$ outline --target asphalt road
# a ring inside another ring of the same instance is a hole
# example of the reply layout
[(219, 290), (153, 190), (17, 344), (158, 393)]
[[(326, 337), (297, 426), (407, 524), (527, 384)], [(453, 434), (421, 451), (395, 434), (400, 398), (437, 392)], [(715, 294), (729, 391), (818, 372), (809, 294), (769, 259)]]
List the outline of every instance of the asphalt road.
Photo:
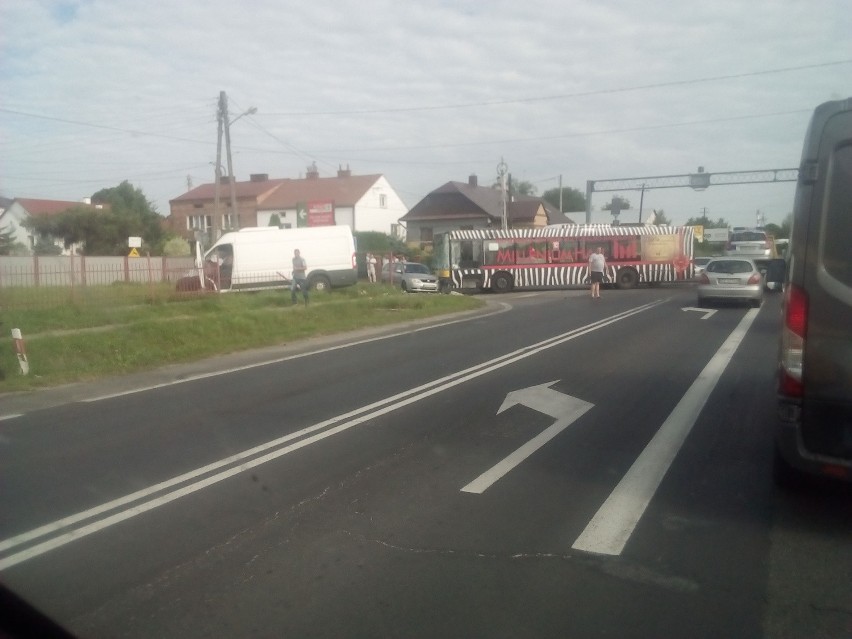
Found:
[(0, 399), (0, 579), (81, 637), (852, 637), (852, 513), (848, 489), (816, 485), (794, 495), (778, 493), (770, 479), (779, 299), (772, 294), (759, 312), (736, 306), (694, 311), (694, 292), (687, 287), (604, 292), (598, 301), (577, 290), (490, 296), (486, 312), (232, 356), (120, 379)]

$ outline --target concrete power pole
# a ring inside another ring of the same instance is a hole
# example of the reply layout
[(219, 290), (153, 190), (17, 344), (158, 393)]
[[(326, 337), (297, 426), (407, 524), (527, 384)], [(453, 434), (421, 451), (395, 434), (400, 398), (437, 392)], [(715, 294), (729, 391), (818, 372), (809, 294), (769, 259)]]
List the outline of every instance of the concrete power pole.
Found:
[(223, 115), (224, 121), (224, 129), (228, 172), (229, 176), (229, 185), (231, 208), (231, 224), (239, 228), (235, 189), (235, 177), (233, 171), (230, 135), (230, 126), (227, 103), (227, 97), (223, 91), (221, 94), (224, 100), (224, 111)]
[(215, 178), (214, 201), (214, 211), (211, 231), (212, 237), (211, 245), (219, 238), (220, 201), (221, 165), (222, 140), (225, 117), (227, 109), (227, 100), (225, 92), (223, 90), (220, 94), (217, 113), (218, 128), (217, 141), (217, 151), (214, 174)]

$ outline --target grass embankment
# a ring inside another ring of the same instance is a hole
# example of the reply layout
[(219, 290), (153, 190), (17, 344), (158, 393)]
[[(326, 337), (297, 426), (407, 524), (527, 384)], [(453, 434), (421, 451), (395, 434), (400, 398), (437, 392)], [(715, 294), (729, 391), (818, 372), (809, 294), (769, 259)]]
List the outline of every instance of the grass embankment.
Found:
[[(98, 300), (62, 300), (30, 309), (17, 304), (6, 288), (0, 314), (4, 338), (0, 344), (0, 392), (19, 391), (156, 368), (160, 366), (253, 348), (288, 343), (301, 339), (477, 308), (483, 303), (473, 297), (454, 295), (408, 295), (390, 287), (360, 284), (354, 287), (324, 294), (313, 294), (309, 305), (291, 305), (289, 292), (276, 291), (180, 298), (171, 294), (151, 296), (146, 288), (135, 295), (132, 287), (110, 287), (112, 294), (98, 293)], [(21, 374), (10, 333), (11, 328), (20, 328), (24, 337), (30, 372), (27, 376)]]

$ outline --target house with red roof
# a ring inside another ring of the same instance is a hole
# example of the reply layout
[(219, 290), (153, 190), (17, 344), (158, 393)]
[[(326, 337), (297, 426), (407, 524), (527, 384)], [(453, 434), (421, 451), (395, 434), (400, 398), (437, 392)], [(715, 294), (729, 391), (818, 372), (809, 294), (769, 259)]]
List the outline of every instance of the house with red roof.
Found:
[[(309, 168), (304, 179), (270, 179), (268, 174), (253, 174), (248, 181), (236, 181), (232, 184), (227, 176), (219, 180), (218, 189), (215, 182), (201, 185), (170, 201), (170, 229), (188, 240), (209, 240), (225, 231), (248, 227), (267, 226), (277, 223), (282, 228), (318, 225), (349, 225), (353, 231), (373, 231), (402, 236), (403, 232), (399, 220), (409, 210), (382, 174), (355, 175), (348, 169), (339, 169), (335, 177), (321, 177), (315, 164)], [(236, 214), (232, 213), (231, 190), (236, 206)]]
[[(401, 218), (406, 224), (408, 244), (427, 245), (432, 242), (433, 235), (454, 230), (467, 230), (489, 228), (500, 229), (503, 223), (503, 197), (500, 188), (479, 186), (476, 175), (471, 175), (467, 183), (452, 181), (430, 192)], [(536, 197), (515, 195), (506, 202), (506, 214), (507, 228), (533, 228), (559, 223), (571, 222), (553, 206), (541, 198)]]
[[(33, 232), (23, 226), (23, 222), (33, 217), (43, 217), (57, 215), (75, 207), (94, 207), (87, 201), (72, 201), (26, 198), (14, 198), (8, 207), (0, 212), (0, 228), (5, 228), (13, 233), (14, 241), (26, 247), (28, 251), (32, 252), (39, 239)], [(76, 245), (66, 248), (63, 239), (51, 239), (55, 245), (60, 248), (62, 255), (74, 255), (83, 245)]]

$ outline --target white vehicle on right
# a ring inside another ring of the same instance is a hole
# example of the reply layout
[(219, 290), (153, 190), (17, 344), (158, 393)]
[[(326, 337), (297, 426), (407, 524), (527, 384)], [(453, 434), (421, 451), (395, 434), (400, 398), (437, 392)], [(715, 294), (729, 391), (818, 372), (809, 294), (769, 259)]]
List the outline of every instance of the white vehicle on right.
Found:
[(774, 256), (770, 239), (765, 231), (761, 229), (748, 229), (737, 227), (732, 230), (729, 241), (726, 246), (725, 253), (726, 256), (746, 257), (759, 259), (762, 258), (768, 259)]

